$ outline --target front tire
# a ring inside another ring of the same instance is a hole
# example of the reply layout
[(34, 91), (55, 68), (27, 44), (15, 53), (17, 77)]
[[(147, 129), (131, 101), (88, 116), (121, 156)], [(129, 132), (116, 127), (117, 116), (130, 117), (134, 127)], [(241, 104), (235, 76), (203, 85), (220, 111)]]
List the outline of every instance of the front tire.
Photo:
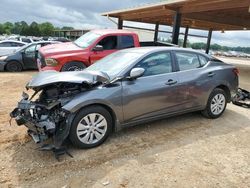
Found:
[(90, 106), (90, 107), (80, 110), (74, 119), (72, 123), (72, 124), (69, 136), (70, 139), (73, 144), (74, 145), (80, 148), (92, 148), (98, 146), (104, 142), (107, 139), (111, 132), (112, 128), (112, 118), (109, 112), (104, 108), (100, 106)]
[(61, 70), (62, 72), (69, 71), (80, 71), (86, 68), (86, 66), (81, 62), (71, 62), (67, 63), (63, 66)]
[(227, 105), (227, 99), (225, 91), (219, 88), (215, 88), (211, 93), (207, 102), (207, 104), (205, 110), (202, 111), (202, 114), (206, 117), (211, 119), (215, 119), (221, 116), (225, 110)]
[(7, 63), (5, 69), (7, 70), (5, 71), (12, 72), (21, 72), (22, 70), (22, 66), (19, 62), (13, 61), (11, 61)]

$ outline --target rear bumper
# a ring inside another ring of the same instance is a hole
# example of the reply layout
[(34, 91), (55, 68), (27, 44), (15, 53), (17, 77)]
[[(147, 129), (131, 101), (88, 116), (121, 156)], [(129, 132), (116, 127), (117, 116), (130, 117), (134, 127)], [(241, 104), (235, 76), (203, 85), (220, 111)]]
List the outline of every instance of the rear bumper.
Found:
[(0, 71), (4, 71), (5, 70), (5, 66), (7, 62), (3, 61), (0, 61)]

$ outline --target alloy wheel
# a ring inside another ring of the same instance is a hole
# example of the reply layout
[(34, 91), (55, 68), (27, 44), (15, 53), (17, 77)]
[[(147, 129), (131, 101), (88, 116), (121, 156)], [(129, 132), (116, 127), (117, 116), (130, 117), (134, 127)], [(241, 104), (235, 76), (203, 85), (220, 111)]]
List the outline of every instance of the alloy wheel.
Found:
[(96, 143), (102, 139), (105, 135), (107, 130), (107, 120), (101, 114), (95, 113), (91, 113), (87, 115), (80, 120), (77, 126), (76, 133), (77, 131), (77, 136), (80, 141), (85, 144), (92, 144)]
[(212, 98), (212, 99), (210, 107), (211, 111), (214, 115), (218, 115), (222, 113), (224, 109), (226, 104), (226, 100), (224, 95), (222, 94), (218, 94), (216, 95)]

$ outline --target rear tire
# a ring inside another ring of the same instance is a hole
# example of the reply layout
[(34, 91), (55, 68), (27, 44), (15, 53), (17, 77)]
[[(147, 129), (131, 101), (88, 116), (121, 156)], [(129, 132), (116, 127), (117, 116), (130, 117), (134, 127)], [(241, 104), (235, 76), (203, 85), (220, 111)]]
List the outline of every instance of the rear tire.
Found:
[(215, 119), (221, 116), (225, 110), (227, 105), (227, 99), (225, 91), (219, 88), (215, 88), (211, 93), (207, 102), (206, 108), (202, 111), (202, 114), (206, 117), (211, 119)]
[(13, 61), (9, 62), (8, 62), (5, 67), (6, 71), (11, 72), (18, 72), (22, 71), (22, 66), (19, 62)]
[(81, 62), (71, 62), (67, 63), (63, 66), (61, 70), (62, 72), (69, 71), (80, 71), (86, 68), (86, 66)]
[(112, 128), (112, 118), (109, 112), (104, 108), (100, 106), (91, 106), (87, 108), (84, 108), (78, 112), (72, 123), (71, 129), (70, 132), (69, 137), (73, 145), (77, 146), (79, 148), (92, 148), (98, 146), (104, 142), (107, 139), (111, 132)]

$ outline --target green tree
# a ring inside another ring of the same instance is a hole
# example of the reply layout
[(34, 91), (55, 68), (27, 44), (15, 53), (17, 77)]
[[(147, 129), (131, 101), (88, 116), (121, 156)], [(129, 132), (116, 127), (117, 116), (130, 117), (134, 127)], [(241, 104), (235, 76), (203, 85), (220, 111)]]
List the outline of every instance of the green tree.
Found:
[(11, 34), (11, 31), (14, 26), (11, 22), (6, 22), (3, 24), (4, 32), (4, 33), (9, 34)]
[(41, 34), (39, 26), (36, 22), (32, 22), (29, 27), (28, 35), (31, 36), (40, 36)]
[(204, 43), (195, 43), (191, 44), (191, 47), (194, 49), (205, 49), (206, 48), (206, 44)]
[(41, 33), (41, 36), (49, 36), (53, 35), (54, 30), (54, 26), (50, 23), (48, 22), (44, 22), (46, 23), (39, 24), (39, 28)]
[(0, 24), (0, 35), (3, 34), (4, 34), (4, 29), (3, 24)]
[(29, 26), (25, 21), (21, 21), (21, 28), (20, 35), (22, 35), (27, 36), (29, 33)]
[(15, 22), (13, 27), (11, 31), (12, 34), (20, 34), (22, 29), (22, 25), (21, 22)]

